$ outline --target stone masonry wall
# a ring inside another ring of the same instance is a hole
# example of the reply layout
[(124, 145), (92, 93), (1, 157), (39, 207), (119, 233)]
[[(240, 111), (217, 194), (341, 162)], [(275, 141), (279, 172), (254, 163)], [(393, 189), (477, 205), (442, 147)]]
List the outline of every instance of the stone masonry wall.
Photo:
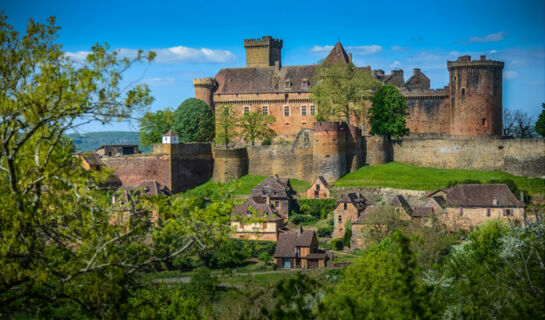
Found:
[(545, 177), (545, 139), (491, 139), (460, 140), (440, 139), (409, 139), (393, 141), (393, 161), (419, 166), (440, 168), (463, 169), (492, 171), (497, 170), (505, 171), (515, 175), (535, 177)]

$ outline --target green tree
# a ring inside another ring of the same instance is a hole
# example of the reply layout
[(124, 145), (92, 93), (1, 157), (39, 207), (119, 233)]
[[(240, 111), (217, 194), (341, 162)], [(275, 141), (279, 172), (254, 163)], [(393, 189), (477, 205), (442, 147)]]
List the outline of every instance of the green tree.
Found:
[(231, 105), (220, 105), (216, 107), (216, 135), (215, 142), (219, 144), (224, 144), (226, 148), (232, 142), (232, 138), (237, 135), (236, 128), (238, 121), (237, 116), (236, 118), (234, 107)]
[(331, 63), (324, 61), (317, 69), (314, 78), (314, 84), (311, 90), (311, 98), (313, 102), (319, 106), (318, 110), (317, 119), (328, 121), (333, 121), (342, 120), (349, 124), (352, 115), (359, 122), (366, 111), (367, 102), (372, 95), (372, 91), (378, 89), (382, 85), (380, 81), (376, 80), (369, 71), (362, 70), (349, 63)]
[(140, 138), (140, 143), (144, 146), (148, 146), (154, 144), (161, 143), (163, 135), (167, 132), (172, 129), (174, 117), (174, 113), (169, 107), (163, 110), (159, 110), (155, 112), (148, 112), (139, 120)]
[(179, 135), (179, 140), (181, 143), (196, 142), (209, 142), (213, 140), (215, 133), (214, 113), (208, 105), (202, 100), (194, 98), (189, 98), (182, 102), (175, 112), (174, 116), (173, 127), (174, 131)]
[(374, 135), (382, 135), (390, 137), (399, 138), (408, 134), (409, 130), (406, 126), (405, 118), (408, 114), (406, 101), (403, 95), (392, 85), (385, 85), (376, 91), (372, 101), (372, 106), (369, 111), (370, 116), (369, 119), (371, 128), (370, 133)]
[(347, 221), (345, 225), (345, 233), (343, 237), (343, 242), (344, 246), (349, 247), (350, 247), (351, 243), (352, 233), (352, 225), (351, 221)]
[(535, 124), (535, 131), (542, 136), (545, 137), (545, 103), (542, 103), (542, 110)]
[(238, 125), (241, 128), (243, 137), (246, 142), (250, 142), (253, 146), (256, 140), (262, 140), (269, 139), (275, 136), (276, 134), (269, 126), (276, 121), (275, 117), (271, 115), (266, 115), (259, 111), (251, 111), (244, 114), (240, 119)]
[[(84, 63), (76, 68), (55, 41), (58, 28), (51, 17), (46, 25), (30, 21), (24, 36), (15, 31), (3, 15), (0, 19), (1, 48), (0, 63), (0, 182), (0, 297), (0, 315), (18, 318), (124, 318), (127, 312), (127, 301), (136, 290), (136, 272), (183, 255), (189, 256), (226, 238), (228, 233), (227, 223), (233, 207), (229, 196), (211, 199), (206, 207), (195, 206), (196, 199), (149, 200), (142, 198), (137, 207), (130, 205), (112, 206), (110, 194), (101, 188), (110, 176), (109, 170), (99, 172), (83, 170), (78, 158), (72, 156), (73, 146), (64, 138), (66, 132), (91, 121), (108, 122), (130, 116), (131, 112), (149, 105), (152, 99), (145, 84), (120, 89), (123, 72), (136, 63), (154, 58), (153, 52), (145, 56), (141, 50), (134, 58), (119, 58), (116, 52), (109, 52), (107, 46), (95, 45)], [(147, 212), (156, 208), (163, 221), (157, 226), (150, 225), (145, 215), (137, 214), (147, 208)], [(120, 212), (127, 212), (131, 219), (130, 227), (110, 223), (110, 217)]]

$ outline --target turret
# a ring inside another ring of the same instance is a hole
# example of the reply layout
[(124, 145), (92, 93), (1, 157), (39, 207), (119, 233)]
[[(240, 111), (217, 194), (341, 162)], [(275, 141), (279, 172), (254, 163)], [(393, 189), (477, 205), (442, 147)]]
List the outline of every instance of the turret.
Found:
[(246, 50), (246, 67), (274, 67), (277, 60), (279, 68), (281, 64), (281, 51), (283, 43), (282, 40), (274, 39), (270, 36), (264, 36), (260, 39), (244, 39), (244, 46)]
[(198, 79), (194, 79), (193, 84), (195, 88), (195, 98), (202, 100), (213, 110), (215, 110), (214, 102), (213, 99), (213, 95), (217, 87), (217, 81), (213, 78), (202, 78)]
[(347, 173), (346, 143), (347, 137), (347, 126), (345, 123), (333, 122), (314, 122), (313, 127), (313, 152), (314, 172), (319, 173), (328, 181), (335, 181)]
[(457, 61), (448, 61), (447, 64), (449, 72), (450, 104), (451, 111), (450, 130), (451, 135), (460, 136), (499, 136), (502, 132), (502, 71), (504, 66), (503, 62), (491, 60), (486, 60), (486, 56), (482, 55), (479, 60), (471, 60), (471, 56), (463, 56), (458, 58)]

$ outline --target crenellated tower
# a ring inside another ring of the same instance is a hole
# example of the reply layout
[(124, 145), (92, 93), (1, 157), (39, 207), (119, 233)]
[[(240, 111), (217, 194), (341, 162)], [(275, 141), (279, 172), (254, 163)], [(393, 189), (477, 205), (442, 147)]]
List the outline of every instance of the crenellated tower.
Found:
[(471, 56), (463, 56), (458, 58), (457, 61), (448, 61), (450, 100), (450, 134), (454, 136), (501, 136), (502, 132), (502, 71), (505, 63), (499, 61), (487, 60), (483, 54), (479, 60), (471, 60)]
[(217, 87), (217, 81), (213, 78), (201, 78), (199, 79), (193, 79), (193, 85), (195, 88), (195, 98), (202, 100), (207, 103), (207, 105), (215, 111), (214, 101), (213, 99), (213, 95)]
[(255, 67), (274, 67), (277, 62), (279, 67), (281, 64), (281, 58), (282, 40), (274, 39), (270, 36), (264, 36), (260, 39), (244, 39), (244, 46), (246, 50), (246, 67), (252, 68)]

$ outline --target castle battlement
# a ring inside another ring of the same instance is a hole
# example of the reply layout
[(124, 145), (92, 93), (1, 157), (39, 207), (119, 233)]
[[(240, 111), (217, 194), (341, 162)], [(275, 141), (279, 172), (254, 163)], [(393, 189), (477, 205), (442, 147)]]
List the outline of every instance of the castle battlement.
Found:
[(504, 65), (504, 62), (493, 60), (487, 60), (485, 55), (481, 55), (479, 60), (471, 60), (471, 56), (463, 56), (459, 57), (456, 61), (447, 61), (447, 67), (449, 71), (455, 68), (498, 68), (503, 69)]
[(217, 85), (217, 83), (215, 79), (213, 78), (196, 78), (194, 79), (193, 80), (193, 86), (196, 87), (215, 88)]
[(274, 39), (270, 36), (264, 36), (260, 39), (245, 39), (244, 42), (244, 47), (246, 48), (259, 47), (272, 47), (276, 48), (281, 49), (283, 44), (283, 41), (278, 39)]

